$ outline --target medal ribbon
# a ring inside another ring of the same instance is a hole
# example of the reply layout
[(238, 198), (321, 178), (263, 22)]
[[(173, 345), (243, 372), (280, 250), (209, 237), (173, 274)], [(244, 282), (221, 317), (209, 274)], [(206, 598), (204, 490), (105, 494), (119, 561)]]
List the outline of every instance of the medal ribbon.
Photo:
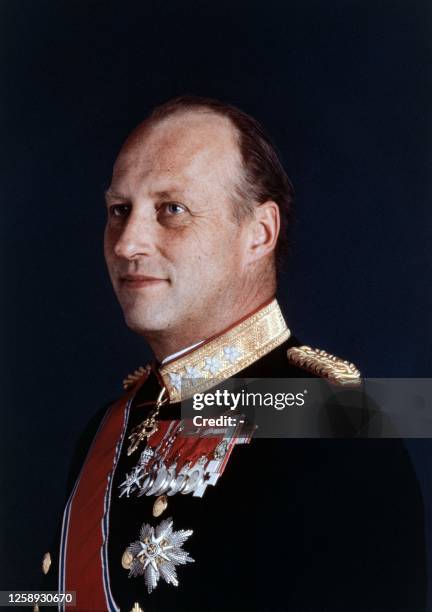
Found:
[[(173, 442), (164, 459), (165, 466), (169, 466), (176, 460), (177, 465), (176, 471), (179, 472), (186, 463), (193, 465), (202, 457), (212, 458), (216, 448), (223, 438), (223, 434), (216, 434), (209, 436), (205, 436), (194, 433), (187, 433), (180, 431)], [(159, 446), (170, 433), (169, 428), (173, 421), (160, 421), (158, 431), (152, 435), (148, 442), (148, 446), (154, 450)], [(154, 458), (156, 460), (159, 458), (157, 453)], [(176, 423), (177, 427), (181, 423), (177, 421)]]

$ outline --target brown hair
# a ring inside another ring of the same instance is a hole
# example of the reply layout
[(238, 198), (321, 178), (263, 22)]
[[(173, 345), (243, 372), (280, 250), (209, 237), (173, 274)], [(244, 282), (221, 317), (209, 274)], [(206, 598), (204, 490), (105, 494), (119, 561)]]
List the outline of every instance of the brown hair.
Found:
[(239, 222), (248, 214), (253, 211), (253, 202), (263, 203), (269, 200), (275, 201), (279, 208), (281, 225), (276, 247), (275, 259), (277, 272), (280, 272), (288, 251), (288, 230), (292, 217), (292, 205), (294, 194), (293, 187), (279, 159), (275, 147), (259, 122), (248, 114), (233, 106), (214, 99), (195, 96), (182, 96), (170, 100), (163, 104), (156, 107), (145, 122), (150, 125), (178, 112), (192, 110), (207, 110), (228, 118), (236, 128), (239, 140), (239, 147), (244, 171), (243, 179), (236, 189), (237, 193), (238, 205), (234, 210), (234, 215)]

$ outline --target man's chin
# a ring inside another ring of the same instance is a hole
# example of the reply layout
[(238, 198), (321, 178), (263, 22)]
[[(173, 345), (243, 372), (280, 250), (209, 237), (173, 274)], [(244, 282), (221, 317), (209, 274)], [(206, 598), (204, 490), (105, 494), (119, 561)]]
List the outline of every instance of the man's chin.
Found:
[(149, 312), (144, 315), (139, 313), (125, 311), (124, 314), (126, 324), (130, 330), (140, 335), (146, 336), (148, 334), (162, 332), (169, 327), (169, 322), (162, 314), (160, 311), (153, 313)]

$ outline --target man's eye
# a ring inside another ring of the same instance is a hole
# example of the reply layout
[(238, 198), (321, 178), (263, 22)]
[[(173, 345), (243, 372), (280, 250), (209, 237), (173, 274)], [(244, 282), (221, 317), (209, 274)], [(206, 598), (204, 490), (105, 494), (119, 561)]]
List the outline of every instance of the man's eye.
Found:
[(181, 205), (177, 203), (173, 202), (169, 202), (164, 205), (165, 211), (170, 215), (178, 215), (185, 212), (185, 208)]
[(118, 205), (113, 205), (109, 207), (110, 216), (115, 217), (126, 217), (130, 212), (130, 205), (122, 204), (116, 204)]

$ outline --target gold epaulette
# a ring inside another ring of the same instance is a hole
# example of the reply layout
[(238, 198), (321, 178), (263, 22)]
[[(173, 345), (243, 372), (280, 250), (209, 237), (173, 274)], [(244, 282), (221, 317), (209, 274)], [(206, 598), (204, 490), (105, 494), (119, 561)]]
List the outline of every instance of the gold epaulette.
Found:
[(290, 363), (307, 371), (314, 375), (327, 379), (333, 384), (345, 386), (357, 386), (361, 384), (361, 374), (354, 364), (330, 354), (325, 351), (304, 345), (304, 346), (290, 348), (287, 352), (288, 359)]
[(149, 374), (151, 368), (148, 364), (146, 367), (141, 366), (132, 373), (127, 376), (123, 381), (123, 389), (128, 390), (135, 386), (139, 380), (143, 379), (143, 376)]

